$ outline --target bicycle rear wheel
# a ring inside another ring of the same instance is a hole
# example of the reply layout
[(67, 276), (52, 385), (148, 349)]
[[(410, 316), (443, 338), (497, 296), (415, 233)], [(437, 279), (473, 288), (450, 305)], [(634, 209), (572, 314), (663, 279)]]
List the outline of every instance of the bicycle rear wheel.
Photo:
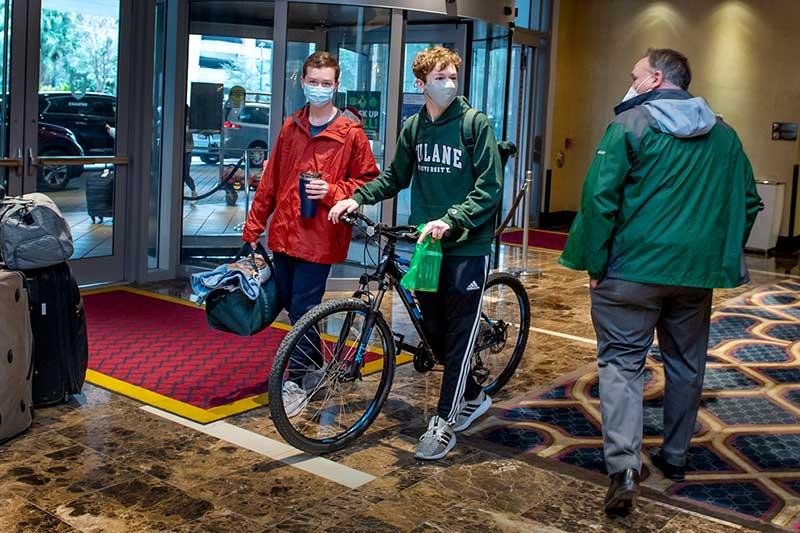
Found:
[(364, 433), (378, 415), (391, 387), (395, 368), (395, 347), (391, 330), (381, 315), (376, 315), (374, 324), (370, 329), (366, 323), (371, 307), (357, 298), (325, 302), (308, 312), (284, 338), (276, 355), (269, 381), (269, 405), (272, 419), (278, 431), (289, 444), (309, 453), (322, 454), (340, 450)]
[(530, 305), (527, 293), (523, 285), (518, 279), (507, 273), (496, 273), (489, 276), (484, 290), (481, 322), (473, 358), (473, 375), (488, 395), (493, 396), (505, 386), (516, 370), (526, 349), (530, 325)]

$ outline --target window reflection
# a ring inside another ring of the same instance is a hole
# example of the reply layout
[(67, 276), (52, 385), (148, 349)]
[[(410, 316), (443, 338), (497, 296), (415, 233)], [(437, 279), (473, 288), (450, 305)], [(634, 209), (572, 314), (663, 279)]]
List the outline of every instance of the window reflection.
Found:
[(272, 100), (273, 32), (274, 2), (256, 1), (221, 2), (213, 0), (190, 3), (190, 27), (183, 149), (181, 153), (183, 217), (182, 262), (189, 265), (215, 266), (222, 260), (235, 254), (241, 243), (240, 238), (251, 200), (270, 150), (270, 120)]

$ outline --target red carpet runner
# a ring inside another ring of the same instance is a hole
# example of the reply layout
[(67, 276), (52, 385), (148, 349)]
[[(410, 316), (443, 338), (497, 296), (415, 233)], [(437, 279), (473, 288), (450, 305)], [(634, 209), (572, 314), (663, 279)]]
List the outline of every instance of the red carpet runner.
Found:
[[(552, 250), (560, 251), (564, 249), (568, 235), (567, 233), (548, 231), (544, 230), (532, 229), (529, 232), (529, 246), (536, 248), (542, 248)], [(503, 233), (501, 237), (501, 243), (506, 245), (521, 246), (524, 233), (522, 229), (510, 229)]]
[(204, 311), (190, 302), (127, 289), (116, 289), (109, 292), (88, 293), (84, 296), (90, 343), (89, 369), (87, 381), (197, 422), (207, 423), (267, 404), (267, 381), (275, 353), (289, 327), (278, 323), (255, 336), (246, 338), (211, 330), (207, 324)]

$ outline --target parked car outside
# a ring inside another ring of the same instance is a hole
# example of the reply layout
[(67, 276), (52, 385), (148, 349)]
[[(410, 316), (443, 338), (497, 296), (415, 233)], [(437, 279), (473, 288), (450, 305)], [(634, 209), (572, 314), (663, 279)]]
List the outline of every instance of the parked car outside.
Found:
[(92, 93), (77, 96), (69, 92), (44, 92), (39, 94), (39, 120), (69, 129), (74, 133), (86, 156), (115, 156), (115, 140), (107, 133), (106, 124), (116, 127), (116, 97), (112, 95)]
[[(84, 152), (74, 133), (66, 128), (51, 124), (39, 122), (38, 127), (39, 156), (85, 156)], [(83, 165), (70, 166), (63, 165), (59, 166), (40, 166), (37, 178), (37, 189), (44, 190), (56, 191), (65, 189), (70, 180), (81, 175), (83, 171)]]
[[(251, 168), (262, 167), (268, 151), (270, 110), (269, 104), (258, 102), (246, 102), (243, 108), (231, 110), (227, 120), (223, 124), (226, 157), (240, 157), (244, 150), (249, 150), (249, 163)], [(205, 164), (216, 164), (219, 160), (219, 133), (205, 133), (195, 132), (193, 136), (194, 146), (193, 155), (198, 155)]]
[(198, 156), (202, 162), (208, 165), (216, 165), (219, 161), (219, 136), (218, 132), (198, 132), (196, 131), (192, 133), (194, 147), (192, 153), (193, 156)]

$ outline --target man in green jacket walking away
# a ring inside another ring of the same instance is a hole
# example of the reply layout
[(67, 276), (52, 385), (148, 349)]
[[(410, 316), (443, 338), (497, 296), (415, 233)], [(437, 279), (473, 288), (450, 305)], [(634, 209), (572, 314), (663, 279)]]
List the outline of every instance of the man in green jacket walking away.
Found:
[[(416, 458), (431, 460), (443, 458), (456, 444), (455, 432), (462, 431), (490, 408), (491, 400), (471, 375), (472, 353), (479, 323), (483, 291), (488, 272), (489, 256), (494, 230), (494, 220), (501, 196), (502, 176), (501, 160), (494, 134), (487, 117), (476, 112), (463, 97), (457, 97), (457, 79), (461, 58), (456, 52), (442, 47), (436, 47), (420, 52), (415, 58), (413, 69), (417, 85), (425, 93), (425, 105), (418, 113), (407, 120), (400, 133), (397, 152), (391, 165), (375, 180), (357, 189), (352, 198), (339, 202), (330, 212), (330, 221), (337, 223), (342, 214), (355, 211), (360, 205), (373, 204), (394, 196), (411, 183), (411, 204), (410, 225), (425, 224), (419, 242), (430, 235), (435, 239), (442, 239), (443, 257), (438, 293), (416, 293), (424, 319), (425, 333), (435, 352), (445, 363), (438, 409), (417, 445)], [(464, 132), (468, 127), (472, 142), (466, 142)]]
[(593, 321), (598, 342), (598, 362), (605, 462), (611, 483), (604, 503), (607, 512), (626, 512), (632, 508), (638, 494), (643, 426), (643, 390), (645, 363), (657, 329), (666, 377), (664, 405), (664, 447), (651, 452), (651, 461), (669, 480), (683, 480), (686, 455), (694, 429), (704, 378), (710, 322), (712, 288), (736, 287), (748, 280), (742, 251), (761, 205), (756, 189), (752, 169), (734, 130), (717, 117), (706, 102), (687, 93), (692, 76), (686, 57), (671, 49), (652, 49), (632, 68), (632, 85), (601, 140), (585, 180), (580, 208), (560, 262), (569, 268), (589, 271)]

